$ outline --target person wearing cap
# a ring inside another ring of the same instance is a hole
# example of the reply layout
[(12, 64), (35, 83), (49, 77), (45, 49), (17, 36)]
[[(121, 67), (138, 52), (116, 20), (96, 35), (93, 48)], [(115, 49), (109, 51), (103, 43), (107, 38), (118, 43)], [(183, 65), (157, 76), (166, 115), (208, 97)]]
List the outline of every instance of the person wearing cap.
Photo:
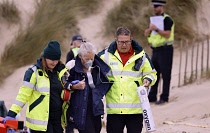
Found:
[(76, 35), (72, 37), (71, 48), (71, 49), (67, 54), (66, 59), (66, 63), (76, 57), (78, 53), (78, 51), (83, 40), (82, 36), (80, 35)]
[[(145, 30), (145, 35), (148, 39), (149, 44), (151, 45), (152, 51), (152, 57), (151, 59), (154, 66), (157, 72), (157, 81), (154, 86), (151, 87), (151, 90), (148, 97), (150, 102), (154, 102), (158, 105), (163, 104), (169, 101), (169, 95), (171, 76), (173, 57), (173, 46), (172, 46), (174, 39), (174, 26), (175, 26), (174, 22), (170, 16), (168, 14), (164, 13), (164, 9), (166, 2), (162, 0), (152, 0), (153, 8), (155, 16), (161, 16), (163, 19), (163, 29), (159, 29), (157, 25), (150, 23), (150, 24), (149, 28)], [(162, 88), (162, 93), (160, 96), (159, 100), (157, 99), (158, 85), (160, 78), (160, 73), (162, 76), (163, 81)]]
[[(14, 120), (17, 114), (19, 113), (26, 103), (28, 103), (28, 106), (26, 110), (26, 126), (30, 129), (30, 133), (39, 133), (43, 132), (52, 133), (63, 133), (63, 129), (61, 121), (63, 100), (61, 95), (64, 87), (63, 78), (67, 71), (67, 69), (64, 64), (60, 61), (61, 55), (60, 45), (59, 42), (53, 40), (48, 43), (44, 49), (42, 53), (40, 58), (38, 58), (36, 64), (33, 65), (26, 70), (23, 81), (23, 85), (20, 87), (19, 92), (14, 103), (12, 105), (7, 115), (3, 121), (4, 123), (8, 120)], [(71, 86), (74, 87), (74, 85)]]
[(85, 87), (80, 90), (78, 90), (72, 89), (73, 93), (72, 92), (69, 107), (66, 115), (68, 119), (67, 120), (68, 122), (67, 127), (73, 125), (74, 128), (78, 129), (79, 133), (100, 133), (102, 127), (102, 123), (101, 116), (104, 115), (104, 106), (102, 101), (103, 97), (108, 91), (113, 83), (109, 83), (107, 78), (106, 75), (110, 70), (109, 66), (101, 59), (95, 54), (96, 50), (94, 46), (89, 42), (83, 42), (80, 47), (78, 54), (74, 60), (69, 61), (66, 65), (69, 69), (70, 68), (68, 81), (71, 82), (77, 80), (82, 81), (85, 83)]

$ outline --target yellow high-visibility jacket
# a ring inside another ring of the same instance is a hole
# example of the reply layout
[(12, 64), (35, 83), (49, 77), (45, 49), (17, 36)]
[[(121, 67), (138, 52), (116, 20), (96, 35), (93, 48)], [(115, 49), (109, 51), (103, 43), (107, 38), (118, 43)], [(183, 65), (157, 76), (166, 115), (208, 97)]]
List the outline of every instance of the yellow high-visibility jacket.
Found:
[[(144, 51), (142, 48), (136, 41), (132, 40), (132, 46), (134, 50), (134, 55), (130, 57), (130, 58), (124, 66), (117, 50), (116, 51), (117, 46), (116, 42), (114, 42), (106, 49), (100, 52), (98, 55), (102, 59), (110, 66), (111, 70), (109, 74), (107, 75), (109, 80), (114, 82), (111, 88), (106, 95), (106, 103), (107, 113), (110, 114), (138, 114), (142, 113), (140, 102), (139, 98), (137, 94), (137, 86), (135, 82), (133, 81), (138, 81), (140, 85), (143, 85), (143, 79), (147, 78), (152, 83), (149, 85), (153, 85), (156, 81), (157, 76), (156, 75), (156, 71), (153, 66), (148, 56)], [(134, 65), (139, 65), (138, 69), (134, 69)]]
[[(162, 36), (159, 34), (149, 34), (151, 35), (147, 38), (149, 43), (150, 43), (153, 48), (154, 48), (166, 45), (172, 45), (174, 41), (174, 29), (175, 25), (174, 22), (171, 28), (171, 33), (169, 38), (166, 38)], [(163, 22), (166, 17), (171, 17), (167, 14), (164, 14), (163, 18)]]
[[(48, 120), (49, 115), (50, 93), (50, 82), (48, 76), (37, 64), (32, 66), (26, 71), (24, 78), (23, 85), (20, 87), (19, 92), (14, 103), (12, 105), (8, 114), (10, 116), (16, 117), (14, 116), (19, 113), (26, 103), (28, 103), (28, 106), (26, 110), (26, 126), (32, 130), (45, 131), (47, 130)], [(57, 71), (59, 78), (61, 82), (61, 78), (67, 70), (67, 69), (64, 65), (61, 70)], [(61, 123), (65, 124), (64, 119), (61, 119), (64, 121)]]
[(76, 57), (78, 53), (79, 49), (80, 48), (75, 47), (77, 48), (72, 48), (72, 51), (74, 55), (74, 57)]

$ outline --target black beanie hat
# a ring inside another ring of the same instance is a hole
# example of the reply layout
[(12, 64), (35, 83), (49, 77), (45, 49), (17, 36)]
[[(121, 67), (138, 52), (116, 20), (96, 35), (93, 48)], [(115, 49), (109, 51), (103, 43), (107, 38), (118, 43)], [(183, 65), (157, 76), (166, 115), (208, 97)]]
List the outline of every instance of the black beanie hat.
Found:
[(60, 60), (61, 56), (60, 44), (56, 41), (50, 41), (44, 49), (43, 54), (42, 54), (44, 58), (46, 58), (52, 60)]

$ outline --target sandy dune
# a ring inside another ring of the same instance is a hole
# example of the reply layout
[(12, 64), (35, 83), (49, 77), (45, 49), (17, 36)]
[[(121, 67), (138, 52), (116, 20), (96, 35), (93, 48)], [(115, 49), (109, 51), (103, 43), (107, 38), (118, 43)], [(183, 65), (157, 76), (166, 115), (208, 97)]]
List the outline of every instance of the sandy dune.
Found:
[[(209, 93), (210, 95), (210, 84), (209, 80), (200, 80), (190, 85), (185, 86), (178, 88), (177, 85), (177, 71), (178, 67), (177, 63), (179, 63), (179, 51), (175, 51), (172, 79), (170, 96), (170, 100), (167, 104), (159, 106), (152, 104), (152, 109), (157, 131), (155, 133), (210, 133), (210, 103), (209, 105), (210, 98)], [(101, 31), (96, 28), (102, 26), (103, 15), (106, 14), (105, 10), (109, 10), (113, 6), (109, 4), (113, 2), (111, 0), (107, 0), (99, 13), (79, 21), (80, 28), (81, 30), (81, 34), (94, 44), (100, 44), (102, 37), (97, 35)], [(9, 109), (16, 96), (18, 92), (19, 87), (21, 86), (24, 73), (29, 66), (25, 66), (16, 70), (13, 74), (9, 76), (1, 86), (0, 96), (0, 100), (4, 100), (7, 107)], [(7, 30), (2, 24), (0, 27), (0, 35), (4, 36), (1, 42), (1, 46), (5, 46), (12, 37), (16, 30), (12, 30), (5, 32), (3, 32)], [(18, 6), (24, 7), (24, 4), (26, 4), (24, 10), (31, 9), (26, 7), (33, 7), (33, 2), (29, 1), (19, 4), (17, 3)], [(24, 23), (27, 23), (28, 19), (26, 18), (29, 17), (32, 12), (28, 13), (22, 13), (24, 19)], [(21, 113), (20, 120), (25, 120), (25, 106)], [(99, 20), (94, 22), (93, 27), (88, 27), (93, 21), (91, 20)], [(106, 132), (105, 128), (103, 128), (102, 133)], [(121, 0), (115, 2), (117, 3)], [(145, 128), (143, 131), (145, 132)]]

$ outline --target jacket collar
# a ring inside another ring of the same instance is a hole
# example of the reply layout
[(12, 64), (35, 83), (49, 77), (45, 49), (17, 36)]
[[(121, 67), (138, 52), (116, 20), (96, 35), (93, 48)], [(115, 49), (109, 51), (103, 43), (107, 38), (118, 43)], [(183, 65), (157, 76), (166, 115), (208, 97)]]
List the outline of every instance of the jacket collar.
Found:
[[(106, 75), (106, 73), (108, 73), (110, 69), (108, 65), (99, 57), (96, 55), (95, 54), (93, 65), (93, 67), (98, 66), (99, 67), (101, 72)], [(78, 54), (75, 59), (75, 71), (77, 72), (79, 72), (82, 73), (80, 72), (84, 73), (83, 68), (81, 61), (81, 60), (78, 56)]]

